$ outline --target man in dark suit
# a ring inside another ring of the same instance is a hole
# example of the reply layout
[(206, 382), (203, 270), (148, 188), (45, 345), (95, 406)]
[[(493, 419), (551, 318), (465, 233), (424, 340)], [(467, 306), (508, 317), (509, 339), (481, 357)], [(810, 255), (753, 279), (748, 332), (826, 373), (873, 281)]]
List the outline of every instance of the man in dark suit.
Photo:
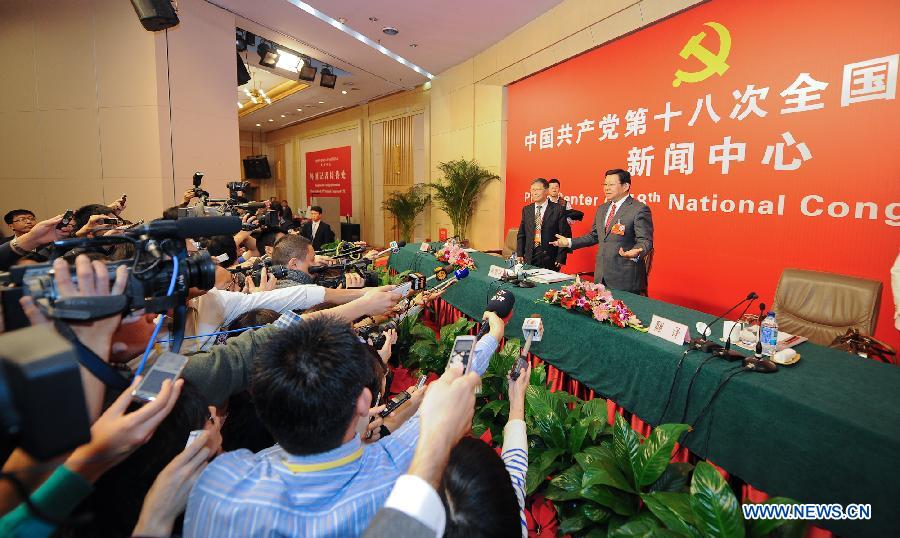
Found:
[(576, 249), (600, 244), (596, 258), (594, 279), (610, 288), (645, 295), (647, 290), (647, 274), (644, 259), (653, 250), (653, 225), (651, 212), (648, 206), (634, 199), (630, 194), (631, 176), (626, 170), (615, 169), (605, 172), (604, 191), (607, 201), (598, 208), (591, 231), (581, 237), (569, 238), (564, 234), (558, 235), (554, 245)]
[(552, 243), (555, 237), (560, 235), (567, 236), (571, 234), (571, 230), (566, 218), (565, 206), (553, 203), (548, 198), (548, 182), (542, 178), (537, 178), (532, 183), (530, 189), (532, 203), (525, 206), (522, 211), (522, 215), (517, 236), (517, 247), (516, 254), (520, 261), (539, 267), (557, 270), (565, 263), (567, 254), (566, 249), (558, 247)]
[(315, 250), (320, 250), (321, 246), (335, 241), (335, 235), (333, 231), (327, 223), (321, 221), (321, 216), (324, 210), (319, 206), (312, 206), (310, 209), (310, 221), (304, 224), (301, 229), (301, 235), (311, 241)]

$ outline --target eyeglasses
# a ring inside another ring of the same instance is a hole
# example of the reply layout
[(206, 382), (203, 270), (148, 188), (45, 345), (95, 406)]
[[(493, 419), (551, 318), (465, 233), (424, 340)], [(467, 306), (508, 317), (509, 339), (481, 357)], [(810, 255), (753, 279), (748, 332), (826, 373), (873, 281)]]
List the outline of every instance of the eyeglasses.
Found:
[(12, 219), (12, 223), (29, 222), (35, 222), (36, 218), (32, 216), (21, 216), (23, 217), (19, 217)]

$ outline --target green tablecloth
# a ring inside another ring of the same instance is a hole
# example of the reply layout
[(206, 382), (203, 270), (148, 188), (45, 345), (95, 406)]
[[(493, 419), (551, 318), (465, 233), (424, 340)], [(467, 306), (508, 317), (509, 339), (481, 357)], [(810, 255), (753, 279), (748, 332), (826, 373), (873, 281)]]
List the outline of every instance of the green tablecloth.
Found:
[[(857, 357), (806, 342), (796, 347), (803, 359), (795, 366), (770, 374), (742, 373), (734, 377), (721, 391), (710, 411), (684, 443), (692, 452), (715, 463), (767, 494), (791, 497), (805, 503), (871, 503), (871, 521), (824, 521), (815, 523), (847, 536), (886, 536), (900, 533), (900, 368)], [(585, 316), (537, 301), (550, 286), (521, 289), (502, 284), (516, 294), (515, 314), (507, 326), (506, 337), (520, 337), (523, 318), (534, 313), (542, 315), (545, 331), (543, 340), (532, 345), (532, 353), (653, 425), (681, 421), (690, 380), (707, 354), (691, 353), (684, 362), (666, 417), (661, 416), (678, 362), (685, 348), (645, 333), (598, 323)], [(448, 290), (442, 298), (469, 316), (480, 318), (489, 297), (500, 285), (487, 275), (490, 264), (506, 266), (502, 258), (474, 252), (477, 270)], [(654, 314), (686, 324), (693, 332), (696, 321), (708, 321), (711, 315), (625, 292), (614, 292), (615, 297), (624, 301), (646, 325)], [(686, 423), (693, 422), (724, 377), (740, 364), (713, 359), (700, 369), (691, 393)], [(420, 253), (417, 245), (408, 245), (390, 257), (390, 266), (399, 271), (410, 269), (429, 273), (439, 265), (432, 254)]]

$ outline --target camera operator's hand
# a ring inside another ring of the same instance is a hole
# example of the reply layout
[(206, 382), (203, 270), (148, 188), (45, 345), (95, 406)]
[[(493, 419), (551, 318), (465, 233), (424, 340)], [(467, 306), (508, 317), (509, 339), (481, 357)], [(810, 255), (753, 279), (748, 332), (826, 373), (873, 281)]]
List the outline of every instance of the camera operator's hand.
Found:
[(531, 366), (530, 363), (527, 367), (520, 370), (520, 374), (516, 381), (509, 381), (508, 386), (508, 393), (510, 405), (509, 420), (515, 420), (517, 419), (524, 420), (525, 414), (525, 398), (526, 390), (529, 385), (531, 374)]
[(22, 250), (32, 251), (52, 242), (70, 237), (73, 230), (73, 223), (61, 229), (55, 227), (61, 222), (63, 214), (55, 217), (39, 222), (28, 232), (16, 239), (16, 247)]
[(361, 436), (361, 440), (365, 443), (373, 443), (379, 440), (381, 436), (380, 431), (381, 427), (385, 421), (378, 415), (387, 407), (384, 404), (376, 407), (370, 408), (369, 412), (370, 422), (367, 424), (366, 429)]
[(388, 314), (402, 297), (400, 294), (377, 288), (375, 288), (368, 291), (360, 298), (363, 315), (373, 316), (383, 314)]
[(378, 354), (381, 358), (383, 363), (387, 363), (392, 353), (392, 347), (397, 341), (398, 335), (396, 329), (390, 329), (384, 332), (385, 338), (386, 336), (385, 342), (382, 347), (378, 350)]
[(127, 201), (127, 197), (123, 193), (123, 196), (108, 206), (112, 211), (112, 212), (118, 216), (126, 209)]
[(416, 296), (413, 300), (413, 304), (424, 307), (427, 304), (435, 300), (443, 295), (448, 288), (442, 288), (439, 292), (435, 293), (429, 291), (425, 291)]
[(399, 428), (419, 410), (426, 392), (425, 388), (418, 390), (416, 386), (412, 386), (405, 390), (410, 394), (410, 399), (405, 402), (386, 418), (384, 420), (384, 424), (391, 432), (395, 431)]
[(248, 293), (253, 293), (274, 290), (277, 283), (277, 278), (273, 275), (269, 274), (267, 268), (263, 267), (260, 272), (260, 285), (256, 286), (252, 278), (245, 278), (245, 287), (244, 291)]
[(145, 497), (139, 519), (133, 532), (133, 536), (156, 537), (170, 537), (176, 519), (185, 509), (191, 489), (207, 465), (210, 452), (205, 446), (209, 433), (202, 433), (168, 464), (159, 474)]
[(133, 412), (125, 413), (132, 401), (132, 392), (138, 385), (142, 378), (138, 377), (91, 426), (91, 442), (77, 448), (67, 460), (65, 464), (69, 469), (80, 474), (90, 482), (94, 482), (104, 472), (125, 459), (135, 450), (148, 441), (158, 426), (172, 410), (183, 386), (183, 380), (179, 379), (174, 384), (169, 380), (164, 381), (156, 398)]
[(446, 466), (450, 452), (462, 436), (470, 430), (474, 413), (475, 391), (480, 379), (476, 373), (463, 374), (462, 366), (455, 365), (448, 368), (440, 378), (430, 384), (420, 407), (420, 433), (414, 457), (408, 473), (417, 476), (430, 483), (434, 488), (438, 490), (443, 471)]
[(106, 230), (108, 225), (104, 222), (104, 219), (111, 218), (107, 215), (92, 215), (86, 224), (75, 233), (75, 237), (90, 237), (93, 233)]
[(180, 207), (187, 207), (192, 199), (195, 197), (195, 192), (193, 188), (188, 188), (183, 194), (183, 199)]
[(345, 275), (345, 282), (344, 284), (346, 289), (359, 289), (365, 287), (365, 279), (357, 273), (353, 272), (346, 272)]

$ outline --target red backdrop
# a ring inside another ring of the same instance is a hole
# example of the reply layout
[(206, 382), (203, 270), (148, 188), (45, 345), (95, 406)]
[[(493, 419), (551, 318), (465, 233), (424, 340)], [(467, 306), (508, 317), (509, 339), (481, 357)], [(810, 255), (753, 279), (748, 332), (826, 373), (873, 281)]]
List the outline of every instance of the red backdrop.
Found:
[(340, 216), (352, 215), (351, 146), (345, 146), (306, 153), (306, 169), (307, 179), (306, 184), (307, 200), (311, 200), (314, 196), (337, 197), (340, 203)]
[[(559, 177), (563, 192), (586, 217), (573, 226), (576, 236), (588, 232), (597, 206), (603, 203), (603, 171), (613, 168), (632, 168), (634, 194), (648, 202), (654, 217), (656, 250), (649, 288), (651, 297), (712, 312), (722, 311), (753, 289), (770, 305), (782, 269), (789, 266), (878, 279), (885, 283), (876, 335), (896, 346), (898, 339), (893, 323), (894, 304), (888, 274), (898, 251), (900, 232), (900, 106), (896, 98), (900, 5), (892, 0), (868, 1), (850, 6), (844, 2), (812, 0), (742, 2), (713, 0), (509, 86), (506, 228), (516, 227), (531, 179)], [(578, 251), (569, 258), (568, 271), (592, 270), (596, 247)], [(672, 114), (666, 131), (666, 104)], [(691, 39), (702, 47), (691, 50)], [(722, 153), (734, 158), (723, 163)]]

